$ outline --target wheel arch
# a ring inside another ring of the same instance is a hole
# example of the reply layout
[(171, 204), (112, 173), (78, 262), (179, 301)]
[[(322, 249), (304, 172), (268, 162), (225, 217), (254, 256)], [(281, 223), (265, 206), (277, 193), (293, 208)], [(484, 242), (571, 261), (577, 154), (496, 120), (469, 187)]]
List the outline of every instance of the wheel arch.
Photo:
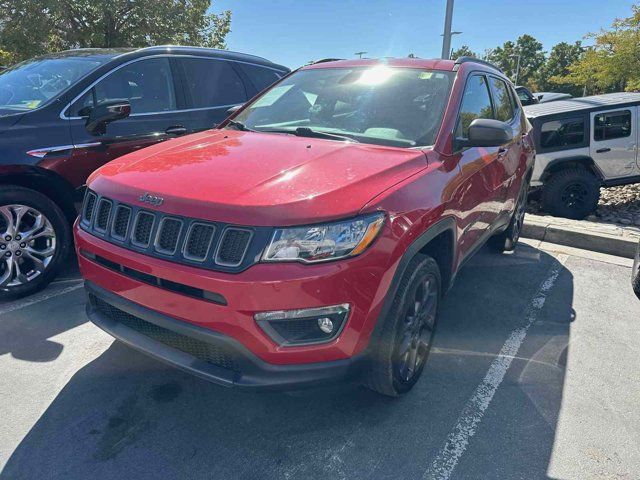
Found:
[(584, 155), (576, 155), (578, 156), (565, 157), (554, 159), (548, 163), (540, 177), (543, 184), (554, 174), (561, 170), (569, 168), (583, 168), (590, 171), (602, 183), (605, 179), (601, 171), (597, 166), (594, 160), (590, 156)]
[(14, 185), (38, 191), (49, 198), (61, 208), (69, 222), (73, 222), (77, 214), (74, 204), (74, 189), (70, 183), (58, 174), (45, 169), (33, 166), (4, 166), (0, 167), (0, 185)]
[(455, 263), (457, 256), (457, 223), (453, 217), (447, 217), (436, 222), (410, 244), (401, 257), (387, 292), (367, 348), (371, 348), (378, 338), (382, 321), (389, 313), (401, 281), (412, 259), (418, 254), (427, 254), (434, 258), (439, 265), (443, 286), (442, 291), (446, 292), (452, 285), (456, 274)]

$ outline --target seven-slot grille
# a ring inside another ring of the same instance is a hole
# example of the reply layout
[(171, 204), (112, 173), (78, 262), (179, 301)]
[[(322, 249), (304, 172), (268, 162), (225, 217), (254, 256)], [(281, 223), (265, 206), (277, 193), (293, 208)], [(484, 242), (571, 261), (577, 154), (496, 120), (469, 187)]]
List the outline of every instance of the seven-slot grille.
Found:
[(99, 196), (94, 192), (88, 191), (85, 198), (80, 224), (83, 229), (93, 233), (108, 241), (133, 250), (182, 263), (196, 263), (208, 268), (226, 270), (236, 270), (247, 265), (247, 256), (254, 234), (254, 229), (250, 228), (225, 225), (149, 211), (135, 206), (119, 203), (108, 198)]

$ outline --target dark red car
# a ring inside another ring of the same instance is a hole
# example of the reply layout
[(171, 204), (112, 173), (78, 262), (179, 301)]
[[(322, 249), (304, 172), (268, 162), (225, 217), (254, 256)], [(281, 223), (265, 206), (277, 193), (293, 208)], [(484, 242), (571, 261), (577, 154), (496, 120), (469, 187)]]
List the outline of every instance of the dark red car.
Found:
[(499, 70), (481, 61), (464, 58), (452, 61), (418, 59), (335, 61), (315, 64), (297, 70), (257, 97), (215, 130), (176, 139), (118, 159), (91, 176), (88, 193), (75, 230), (77, 251), (88, 294), (88, 314), (94, 323), (131, 346), (222, 385), (248, 387), (290, 387), (337, 379), (360, 377), (372, 389), (392, 397), (410, 390), (420, 376), (430, 349), (441, 297), (451, 286), (461, 265), (488, 240), (499, 251), (513, 249), (519, 236), (534, 153), (527, 123), (512, 84)]

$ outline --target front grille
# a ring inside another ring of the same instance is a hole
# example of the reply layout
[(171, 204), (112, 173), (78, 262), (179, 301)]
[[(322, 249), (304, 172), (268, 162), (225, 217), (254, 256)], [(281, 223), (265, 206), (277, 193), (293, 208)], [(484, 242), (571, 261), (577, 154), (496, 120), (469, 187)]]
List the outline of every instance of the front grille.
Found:
[(240, 369), (232, 353), (223, 347), (207, 343), (175, 332), (146, 321), (138, 317), (123, 311), (104, 301), (92, 294), (89, 295), (90, 302), (97, 311), (110, 319), (169, 347), (186, 353), (200, 360), (234, 372), (239, 373)]
[(84, 204), (83, 213), (82, 217), (84, 222), (90, 223), (93, 217), (93, 213), (95, 205), (97, 199), (97, 195), (92, 192), (87, 192)]
[(200, 223), (193, 223), (187, 235), (187, 240), (183, 253), (186, 258), (197, 261), (204, 261), (208, 255), (210, 248), (212, 239), (215, 232), (215, 227), (211, 225)]
[(155, 219), (155, 215), (144, 211), (138, 213), (135, 223), (132, 239), (134, 244), (145, 247), (149, 246), (152, 231)]
[(124, 205), (119, 205), (116, 209), (113, 226), (112, 235), (117, 238), (122, 239), (126, 238), (129, 224), (131, 216), (131, 209)]
[(238, 265), (242, 260), (246, 252), (252, 233), (250, 230), (235, 228), (227, 228), (224, 232), (216, 257), (216, 262), (222, 265), (233, 266)]
[(182, 227), (182, 221), (174, 218), (164, 217), (161, 222), (158, 230), (155, 247), (156, 251), (171, 255), (176, 251)]
[(112, 207), (112, 202), (106, 199), (101, 199), (98, 205), (96, 222), (95, 227), (101, 231), (106, 231), (108, 225)]
[(208, 269), (230, 272), (238, 272), (247, 268), (256, 262), (273, 233), (272, 227), (243, 227), (168, 214), (135, 205), (123, 203), (98, 195), (92, 191), (88, 190), (84, 201), (80, 228), (118, 246), (140, 253), (170, 261)]

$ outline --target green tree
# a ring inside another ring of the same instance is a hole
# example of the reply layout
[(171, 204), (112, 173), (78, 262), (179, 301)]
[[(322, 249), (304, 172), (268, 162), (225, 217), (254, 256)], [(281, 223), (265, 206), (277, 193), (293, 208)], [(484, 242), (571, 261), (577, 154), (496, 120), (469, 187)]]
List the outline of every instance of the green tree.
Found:
[(599, 33), (590, 34), (586, 37), (593, 39), (595, 43), (593, 47), (587, 49), (578, 61), (569, 66), (567, 75), (552, 76), (551, 81), (563, 84), (573, 84), (585, 87), (589, 93), (594, 93), (623, 90), (632, 91), (640, 91), (640, 4), (632, 6), (632, 15), (628, 18), (616, 19), (609, 30), (602, 29)]
[(536, 84), (540, 91), (556, 91), (569, 93), (575, 96), (581, 95), (583, 88), (579, 85), (568, 83), (558, 83), (553, 81), (553, 77), (569, 75), (569, 66), (580, 60), (584, 50), (580, 41), (571, 44), (566, 42), (561, 42), (555, 45), (551, 50), (546, 61), (542, 66), (536, 76)]
[(466, 56), (470, 57), (477, 58), (477, 54), (471, 50), (469, 46), (466, 45), (462, 45), (461, 47), (455, 50), (451, 53), (451, 59), (455, 60), (456, 59), (460, 57)]
[(139, 47), (161, 44), (181, 44), (225, 48), (225, 37), (230, 32), (231, 11), (224, 11), (219, 14), (209, 14), (210, 0), (0, 0), (0, 48), (8, 52), (14, 61), (61, 49), (95, 47)]
[(535, 88), (535, 78), (538, 71), (545, 62), (545, 57), (542, 44), (530, 35), (526, 34), (519, 37), (516, 42), (508, 41), (502, 45), (486, 52), (486, 59), (499, 67), (515, 81), (516, 79), (516, 71), (518, 67), (518, 56), (520, 59), (520, 64), (516, 82), (520, 85), (524, 85)]

